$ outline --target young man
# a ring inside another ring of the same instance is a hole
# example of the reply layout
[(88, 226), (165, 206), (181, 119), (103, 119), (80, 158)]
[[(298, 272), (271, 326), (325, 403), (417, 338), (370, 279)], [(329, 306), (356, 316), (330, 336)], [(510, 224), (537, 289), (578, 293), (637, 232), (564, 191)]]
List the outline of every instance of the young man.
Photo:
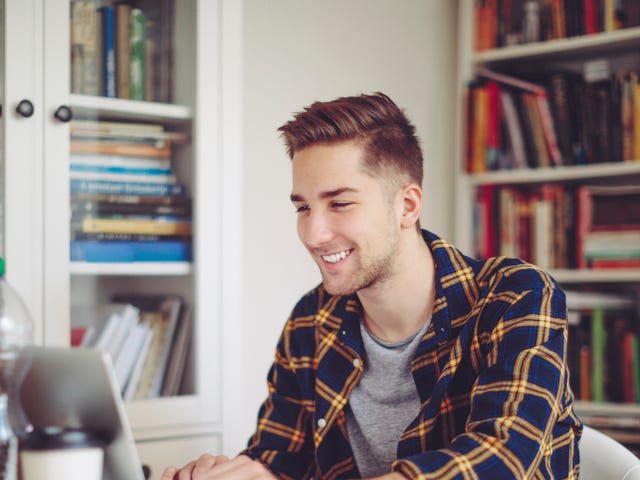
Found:
[(162, 479), (350, 479), (354, 478), (435, 479), (577, 478), (579, 471), (578, 442), (582, 428), (572, 409), (573, 400), (565, 357), (567, 334), (565, 296), (554, 280), (538, 268), (515, 259), (497, 258), (479, 261), (466, 257), (447, 242), (419, 227), (422, 198), (422, 155), (414, 128), (403, 113), (386, 95), (374, 94), (314, 103), (281, 128), (292, 161), (293, 185), (291, 199), (298, 213), (298, 235), (320, 269), (324, 282), (299, 300), (282, 333), (268, 381), (269, 395), (260, 410), (257, 429), (244, 453), (233, 459), (204, 455), (181, 470), (167, 469)]

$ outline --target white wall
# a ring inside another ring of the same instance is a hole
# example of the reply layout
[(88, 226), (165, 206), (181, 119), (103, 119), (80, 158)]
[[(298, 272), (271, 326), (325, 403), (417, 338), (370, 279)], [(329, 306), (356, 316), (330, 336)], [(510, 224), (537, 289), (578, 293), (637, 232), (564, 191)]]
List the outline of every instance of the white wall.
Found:
[(245, 392), (244, 416), (226, 447), (229, 454), (234, 453), (236, 437), (245, 442), (253, 429), (257, 410), (266, 393), (265, 376), (273, 358), (274, 348), (281, 329), (294, 304), (302, 294), (317, 284), (320, 278), (315, 266), (297, 239), (293, 209), (288, 199), (291, 187), (290, 164), (276, 130), (291, 114), (316, 100), (329, 100), (339, 96), (383, 91), (403, 107), (416, 126), (425, 152), (425, 210), (422, 221), (424, 226), (450, 238), (453, 233), (453, 172), (457, 2), (450, 0), (243, 0), (243, 210), (242, 328), (244, 332), (242, 369)]

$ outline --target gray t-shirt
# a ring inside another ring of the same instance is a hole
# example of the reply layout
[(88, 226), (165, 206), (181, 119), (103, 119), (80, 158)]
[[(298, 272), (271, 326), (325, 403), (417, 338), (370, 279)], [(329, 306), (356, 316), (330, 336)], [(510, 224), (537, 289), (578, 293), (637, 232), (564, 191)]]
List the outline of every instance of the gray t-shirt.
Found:
[(392, 343), (382, 341), (372, 336), (361, 322), (360, 326), (364, 347), (364, 370), (360, 380), (352, 392), (346, 410), (346, 426), (350, 444), (362, 479), (389, 473), (392, 462), (396, 460), (398, 443), (402, 433), (419, 412), (420, 402), (416, 387), (411, 372), (411, 363), (421, 339), (429, 325), (429, 320), (415, 335), (401, 341)]

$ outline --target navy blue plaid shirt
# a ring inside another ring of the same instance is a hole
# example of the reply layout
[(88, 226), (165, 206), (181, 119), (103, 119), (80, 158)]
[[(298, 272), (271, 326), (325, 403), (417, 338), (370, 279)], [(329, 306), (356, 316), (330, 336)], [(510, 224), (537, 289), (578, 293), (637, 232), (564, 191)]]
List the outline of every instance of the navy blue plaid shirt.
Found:
[[(523, 478), (576, 479), (579, 472), (578, 442), (582, 426), (572, 409), (573, 401), (565, 359), (567, 338), (565, 295), (553, 279), (540, 269), (516, 259), (494, 258), (482, 261), (472, 260), (435, 235), (422, 231), (436, 264), (436, 291), (431, 324), (422, 339), (410, 368), (421, 400), (421, 408), (403, 434), (397, 448), (398, 460), (389, 468), (411, 479), (500, 479)], [(257, 429), (243, 453), (261, 462), (282, 479), (347, 479), (359, 477), (346, 430), (344, 408), (363, 371), (363, 349), (359, 326), (362, 310), (357, 296), (331, 296), (319, 285), (298, 302), (282, 333), (268, 378), (269, 396), (260, 409)]]

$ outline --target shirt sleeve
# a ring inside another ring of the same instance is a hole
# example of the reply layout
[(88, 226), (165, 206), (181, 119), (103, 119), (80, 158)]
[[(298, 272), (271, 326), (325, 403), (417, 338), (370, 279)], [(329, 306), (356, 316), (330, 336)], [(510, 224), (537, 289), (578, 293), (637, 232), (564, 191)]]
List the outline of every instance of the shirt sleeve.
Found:
[(565, 471), (577, 468), (573, 458), (579, 454), (574, 449), (575, 432), (571, 428), (575, 423), (569, 416), (572, 395), (568, 385), (565, 351), (567, 338), (566, 307), (564, 294), (558, 287), (547, 286), (526, 293), (502, 292), (505, 297), (511, 296), (497, 321), (485, 317), (498, 310), (489, 308), (478, 323), (489, 322), (493, 325), (483, 348), (484, 364), (472, 389), (469, 419), (464, 433), (453, 439), (447, 448), (429, 451), (396, 461), (391, 468), (410, 479), (467, 479), (530, 478), (540, 468), (547, 471), (548, 478), (555, 478), (553, 465), (550, 460), (564, 462), (561, 468)]
[(284, 479), (302, 480), (312, 477), (313, 457), (312, 431), (309, 414), (305, 406), (308, 402), (303, 397), (300, 381), (310, 370), (311, 357), (297, 355), (294, 351), (298, 350), (292, 333), (295, 329), (293, 320), (289, 319), (278, 342), (275, 358), (268, 375), (268, 397), (259, 409), (257, 428), (249, 441), (248, 447), (241, 453), (261, 462), (275, 474)]

